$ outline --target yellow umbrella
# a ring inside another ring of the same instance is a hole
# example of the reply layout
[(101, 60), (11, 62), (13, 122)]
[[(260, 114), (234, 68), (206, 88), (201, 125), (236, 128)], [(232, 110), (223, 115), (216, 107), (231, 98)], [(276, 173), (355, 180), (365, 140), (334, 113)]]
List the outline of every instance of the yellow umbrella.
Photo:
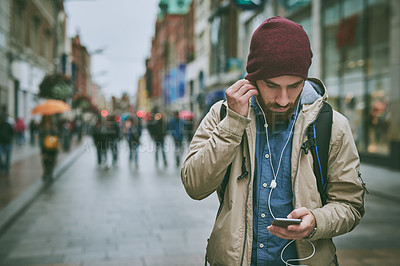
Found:
[(67, 111), (71, 110), (71, 108), (68, 104), (61, 100), (49, 99), (39, 104), (32, 109), (32, 114), (51, 115), (58, 113), (63, 113)]

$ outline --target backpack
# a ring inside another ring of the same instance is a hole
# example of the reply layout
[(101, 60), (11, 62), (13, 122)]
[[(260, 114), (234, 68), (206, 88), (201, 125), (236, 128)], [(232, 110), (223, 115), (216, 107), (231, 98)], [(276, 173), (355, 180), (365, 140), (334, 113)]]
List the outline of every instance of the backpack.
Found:
[(52, 135), (46, 135), (43, 142), (44, 148), (48, 150), (57, 150), (59, 146), (59, 140), (58, 136)]
[[(326, 192), (329, 150), (329, 144), (331, 136), (331, 131), (333, 119), (333, 112), (332, 108), (328, 103), (324, 101), (323, 104), (315, 121), (308, 126), (307, 131), (307, 140), (302, 144), (301, 148), (307, 155), (310, 150), (313, 157), (313, 168), (316, 179), (318, 189), (321, 199), (322, 204), (325, 205), (327, 198)], [(226, 187), (229, 180), (232, 162), (228, 167), (221, 185), (221, 190), (219, 194), (221, 199), (221, 206), (223, 200)], [(245, 159), (243, 156), (242, 169), (242, 174), (236, 179), (239, 180), (246, 176), (248, 173), (245, 168)], [(222, 103), (220, 110), (220, 121), (226, 117), (226, 106)]]

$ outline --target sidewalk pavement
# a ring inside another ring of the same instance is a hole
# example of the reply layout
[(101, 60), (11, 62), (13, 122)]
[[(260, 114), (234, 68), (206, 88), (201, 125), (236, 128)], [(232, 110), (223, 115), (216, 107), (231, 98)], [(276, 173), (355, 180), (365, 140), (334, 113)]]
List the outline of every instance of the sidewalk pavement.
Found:
[[(28, 143), (22, 146), (13, 145), (13, 150), (11, 156), (11, 167), (9, 176), (0, 176), (0, 233), (7, 229), (7, 228), (24, 208), (28, 207), (31, 202), (39, 195), (46, 185), (41, 178), (43, 173), (40, 154), (40, 149), (38, 145), (31, 145)], [(83, 141), (79, 142), (74, 139), (71, 142), (71, 149), (67, 152), (60, 149), (57, 159), (57, 164), (54, 173), (54, 179), (61, 175), (62, 172), (74, 162), (79, 155), (79, 146)]]
[(334, 238), (334, 242), (338, 248), (337, 252), (340, 265), (358, 266), (381, 265), (399, 265), (400, 257), (400, 231), (398, 226), (400, 223), (400, 209), (399, 205), (400, 199), (398, 192), (400, 188), (400, 171), (393, 170), (363, 163), (361, 163), (361, 169), (362, 177), (367, 186), (369, 193), (365, 197), (365, 206), (366, 212), (360, 224), (351, 233)]
[(362, 177), (366, 183), (368, 189), (371, 195), (374, 195), (391, 200), (396, 200), (394, 201), (400, 202), (400, 196), (399, 192), (400, 186), (400, 171), (362, 163), (361, 164), (361, 169)]

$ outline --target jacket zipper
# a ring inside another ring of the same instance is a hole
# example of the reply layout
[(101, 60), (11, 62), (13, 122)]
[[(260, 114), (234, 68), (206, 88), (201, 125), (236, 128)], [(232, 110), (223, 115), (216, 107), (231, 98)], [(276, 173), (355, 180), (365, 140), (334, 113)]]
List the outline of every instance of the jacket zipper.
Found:
[[(251, 175), (252, 171), (251, 166), (251, 162), (249, 165), (249, 179), (247, 185), (247, 192), (245, 206), (245, 230), (243, 246), (241, 261), (240, 265), (242, 266), (243, 264), (245, 252), (246, 243), (247, 239), (247, 226), (248, 228), (247, 221), (248, 204), (249, 192), (249, 188), (251, 180)], [(263, 114), (265, 123), (266, 123), (266, 120), (265, 115), (262, 109), (259, 104), (257, 99), (256, 98), (256, 102), (258, 106), (261, 110)], [(249, 143), (249, 141), (246, 142)]]
[(251, 166), (249, 166), (249, 171), (250, 169), (248, 182), (247, 186), (247, 190), (245, 211), (245, 230), (243, 246), (241, 261), (240, 265), (242, 266), (243, 264), (244, 257), (246, 244), (247, 238), (247, 219), (248, 205), (249, 191), (249, 187), (251, 179)]

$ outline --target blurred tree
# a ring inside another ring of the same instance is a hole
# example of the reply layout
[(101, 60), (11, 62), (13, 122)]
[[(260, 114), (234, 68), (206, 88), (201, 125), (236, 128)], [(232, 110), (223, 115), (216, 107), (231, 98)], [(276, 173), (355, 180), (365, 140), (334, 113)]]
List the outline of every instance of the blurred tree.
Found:
[(39, 96), (43, 98), (57, 99), (65, 101), (72, 97), (74, 91), (74, 87), (71, 79), (66, 76), (62, 74), (57, 73), (57, 74), (46, 75), (39, 86)]

